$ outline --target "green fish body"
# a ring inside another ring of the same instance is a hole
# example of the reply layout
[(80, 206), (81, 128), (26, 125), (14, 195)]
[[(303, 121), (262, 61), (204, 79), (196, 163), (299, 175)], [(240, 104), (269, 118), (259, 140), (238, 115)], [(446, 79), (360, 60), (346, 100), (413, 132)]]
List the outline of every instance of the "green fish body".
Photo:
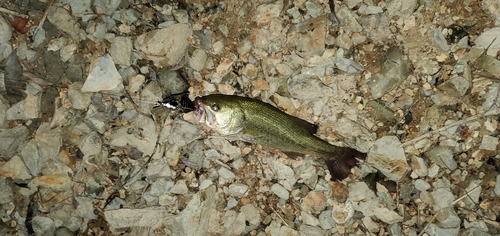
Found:
[(335, 146), (315, 136), (317, 130), (317, 126), (299, 118), (287, 114), (275, 107), (271, 105), (258, 100), (244, 97), (227, 95), (207, 95), (209, 96), (199, 97), (194, 100), (196, 116), (199, 121), (206, 124), (217, 132), (223, 135), (234, 135), (243, 140), (249, 142), (278, 149), (289, 156), (303, 155), (307, 154), (316, 158), (326, 164), (329, 170), (333, 180), (341, 180), (346, 178), (350, 174), (350, 169), (356, 165), (359, 159), (364, 159), (366, 155), (352, 148)]

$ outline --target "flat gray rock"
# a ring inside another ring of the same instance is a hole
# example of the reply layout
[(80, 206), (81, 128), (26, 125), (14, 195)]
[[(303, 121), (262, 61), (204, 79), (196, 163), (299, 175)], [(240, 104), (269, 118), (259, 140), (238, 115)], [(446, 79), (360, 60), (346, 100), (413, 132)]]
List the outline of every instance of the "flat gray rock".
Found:
[(332, 210), (325, 210), (320, 213), (318, 218), (320, 225), (321, 228), (325, 230), (333, 228), (335, 226), (335, 222), (332, 216)]
[(316, 99), (322, 97), (328, 97), (333, 95), (333, 89), (321, 83), (321, 80), (316, 76), (302, 74), (295, 76), (291, 77), (287, 82), (289, 93), (295, 98), (307, 100), (312, 99)]
[(9, 43), (0, 43), (0, 59), (3, 60), (9, 57), (13, 50), (12, 45)]
[(370, 148), (374, 145), (374, 141), (376, 140), (376, 136), (369, 130), (361, 124), (350, 119), (345, 117), (340, 117), (333, 125), (335, 132), (339, 135), (344, 138), (344, 142), (349, 146), (358, 150), (362, 152), (368, 152)]
[(459, 98), (465, 95), (470, 86), (470, 82), (466, 79), (465, 78), (460, 76), (457, 76), (450, 79), (439, 86), (437, 87), (440, 89), (444, 91), (447, 95), (457, 97)]
[(106, 137), (109, 138), (109, 145), (123, 147), (130, 145), (146, 155), (150, 155), (153, 153), (157, 140), (156, 126), (153, 120), (148, 117), (138, 115), (131, 121), (132, 129), (126, 127), (122, 127), (115, 130)]
[(371, 190), (365, 182), (353, 182), (353, 183), (349, 185), (349, 197), (348, 197), (351, 201), (356, 202), (364, 200), (370, 200), (376, 198), (376, 197), (375, 193)]
[(174, 9), (173, 11), (172, 9), (172, 14), (176, 20), (180, 23), (184, 23), (184, 24), (188, 23), (189, 19), (188, 16), (188, 12), (186, 10), (178, 9)]
[(496, 27), (488, 30), (479, 35), (480, 36), (476, 38), (475, 43), (476, 45), (480, 46), (485, 49), (500, 49), (500, 39), (499, 41), (500, 35), (500, 27)]
[(276, 176), (279, 180), (283, 180), (284, 181), (280, 183), (286, 188), (290, 190), (292, 189), (292, 187), (296, 182), (297, 181), (293, 170), (291, 167), (284, 164), (278, 160), (272, 159), (269, 163), (268, 162), (269, 166), (277, 176)]
[(443, 168), (454, 170), (457, 168), (457, 164), (453, 156), (453, 155), (452, 151), (450, 147), (442, 146), (436, 146), (431, 149), (425, 153), (425, 156)]
[(168, 137), (168, 142), (172, 144), (174, 144), (180, 147), (192, 142), (196, 139), (201, 135), (201, 130), (195, 125), (180, 119), (175, 119), (172, 125), (172, 128)]
[(439, 28), (435, 28), (434, 31), (433, 37), (432, 39), (435, 46), (443, 53), (447, 53), (449, 50), (449, 46), (442, 32)]
[(411, 67), (410, 63), (400, 48), (394, 47), (389, 50), (385, 56), (381, 58), (380, 63), (381, 64), (380, 75), (376, 75), (368, 79), (367, 83), (371, 90), (372, 97), (376, 99), (381, 97), (391, 90), (395, 88), (407, 78), (411, 71)]
[(216, 193), (216, 187), (212, 185), (204, 190), (203, 191), (203, 196), (205, 196), (203, 200), (200, 198), (202, 193), (202, 192), (195, 193), (192, 198), (187, 204), (186, 208), (175, 217), (171, 230), (174, 235), (207, 235), (210, 229), (209, 224), (213, 220), (211, 212), (215, 209), (218, 196)]
[(20, 157), (16, 155), (16, 156), (13, 157), (8, 161), (0, 165), (0, 176), (12, 178), (12, 179), (17, 180), (23, 181), (28, 180), (32, 178), (32, 175), (31, 175)]
[(378, 199), (374, 199), (366, 201), (360, 202), (357, 207), (356, 205), (356, 210), (361, 212), (366, 216), (373, 216), (384, 222), (388, 224), (392, 224), (397, 222), (401, 222), (403, 219), (403, 217), (399, 215), (396, 211), (385, 204), (381, 200), (377, 198)]
[(54, 235), (56, 228), (54, 221), (51, 218), (39, 216), (35, 216), (34, 218), (33, 216), (32, 223), (33, 229), (37, 235)]
[[(480, 68), (493, 75), (497, 77), (500, 77), (500, 60), (496, 59), (496, 58), (489, 55), (481, 55), (474, 63)], [(500, 41), (500, 40), (496, 40), (499, 41)]]
[(364, 29), (363, 28), (359, 23), (354, 14), (343, 4), (338, 8), (336, 9), (336, 13), (337, 17), (341, 22), (342, 25), (352, 32), (360, 32)]
[(228, 169), (224, 167), (222, 167), (217, 171), (220, 177), (229, 181), (233, 180), (236, 177), (234, 173)]
[(260, 214), (262, 210), (252, 204), (247, 204), (243, 206), (242, 206), (240, 210), (240, 211), (244, 213), (246, 221), (253, 225), (258, 225), (261, 221), (261, 216)]
[(26, 139), (28, 135), (28, 129), (24, 126), (20, 125), (13, 128), (0, 131), (0, 154), (3, 160), (9, 160), (18, 150), (21, 145)]
[(228, 189), (228, 193), (230, 196), (239, 197), (243, 197), (247, 195), (248, 194), (249, 186), (248, 186), (244, 184), (232, 183), (234, 184), (229, 185)]
[(83, 14), (89, 11), (90, 11), (91, 1), (91, 0), (72, 1), (70, 0), (65, 0), (61, 1), (63, 2), (70, 5), (71, 7), (71, 12), (73, 15), (80, 16), (80, 17), (84, 15)]
[(133, 45), (132, 40), (128, 37), (115, 37), (112, 42), (110, 52), (111, 58), (113, 58), (113, 62), (116, 64), (130, 66), (133, 56)]
[(67, 10), (61, 7), (53, 6), (52, 5), (49, 9), (49, 13), (47, 14), (47, 18), (52, 24), (65, 33), (69, 34), (72, 39), (78, 41), (80, 41), (80, 35), (79, 37), (80, 29), (80, 25)]
[(481, 141), (481, 143), (479, 147), (479, 149), (492, 151), (499, 150), (497, 147), (498, 147), (499, 142), (499, 138), (497, 137), (493, 137), (488, 135), (484, 135)]
[(425, 191), (431, 188), (430, 184), (426, 182), (427, 181), (421, 179), (417, 179), (414, 184), (416, 189), (418, 189), (420, 191)]
[[(203, 167), (203, 162), (205, 158), (204, 151), (204, 146), (203, 142), (199, 140), (195, 140), (187, 145), (188, 146), (181, 151), (180, 159), (185, 165), (190, 167), (196, 170), (198, 170)], [(234, 174), (230, 175), (227, 171), (223, 170), (223, 175), (221, 175), (221, 177), (226, 178), (226, 177), (230, 179), (234, 178)], [(220, 174), (220, 169), (219, 171), (219, 176)]]
[(500, 196), (500, 175), (497, 175), (496, 180), (496, 182), (494, 192), (497, 196)]
[(35, 135), (35, 139), (39, 148), (39, 151), (41, 155), (48, 159), (55, 159), (59, 153), (62, 145), (62, 135), (60, 129), (52, 129), (49, 127), (49, 123), (42, 123), (38, 128)]
[(424, 159), (420, 157), (414, 156), (410, 158), (411, 162), (411, 166), (414, 173), (421, 177), (424, 177), (428, 175), (428, 165)]
[(175, 194), (184, 195), (188, 193), (188, 188), (185, 180), (178, 180), (175, 185), (170, 188), (170, 193)]
[(257, 24), (261, 25), (265, 25), (269, 23), (272, 19), (278, 17), (283, 6), (283, 3), (279, 2), (273, 2), (275, 3), (263, 4), (259, 5), (256, 9), (254, 15), (254, 19), (252, 20), (255, 20)]
[(165, 218), (172, 217), (165, 209), (164, 207), (148, 207), (150, 208), (136, 209), (122, 209), (103, 211), (107, 221), (112, 228), (118, 228), (141, 227), (152, 227), (160, 222)]
[(201, 49), (196, 49), (192, 54), (192, 55), (189, 61), (189, 64), (194, 70), (199, 71), (203, 70), (204, 67), (207, 59), (207, 55), (205, 51)]
[(321, 55), (325, 48), (326, 26), (327, 21), (326, 17), (319, 17), (317, 18), (312, 18), (296, 25), (295, 28), (297, 31), (296, 50), (299, 56), (304, 56)]
[(420, 125), (419, 130), (421, 134), (426, 133), (433, 130), (438, 128), (442, 123), (443, 121), (442, 112), (442, 108), (436, 105), (432, 106), (427, 109), (423, 119)]
[(366, 106), (373, 111), (373, 117), (377, 120), (386, 121), (390, 121), (394, 119), (394, 112), (390, 109), (374, 100), (370, 100), (367, 104)]
[(164, 92), (163, 90), (164, 95), (178, 94), (179, 93), (185, 92), (189, 89), (190, 85), (181, 75), (180, 76), (178, 71), (171, 70), (168, 68), (164, 68), (158, 71), (158, 73), (159, 82), (160, 82), (164, 90)]
[(288, 190), (287, 190), (281, 185), (277, 183), (271, 186), (271, 191), (275, 194), (280, 198), (286, 200), (290, 199), (289, 198), (289, 194)]
[(325, 233), (326, 232), (319, 227), (318, 226), (302, 225), (301, 225), (299, 229), (299, 234), (302, 235), (324, 235)]
[(227, 210), (222, 218), (224, 230), (223, 233), (225, 235), (241, 235), (245, 229), (246, 227), (245, 221), (246, 221), (244, 213), (238, 213), (232, 210)]
[[(12, 32), (13, 30), (10, 24), (2, 17), (0, 17), (0, 44), (6, 43), (10, 41), (12, 36)], [(3, 60), (3, 58), (0, 58), (1, 59)]]
[(426, 229), (426, 233), (427, 233), (431, 236), (450, 235), (459, 235), (459, 233), (460, 227), (450, 228), (442, 228), (440, 227), (436, 224), (430, 224), (428, 228)]
[(39, 84), (33, 83), (28, 83), (26, 86), (26, 95), (25, 99), (13, 105), (7, 110), (6, 115), (6, 120), (28, 120), (42, 117), (41, 116), (41, 110), (40, 105), (42, 101), (42, 94), (43, 88), (38, 85)]
[(13, 189), (11, 185), (13, 183), (5, 177), (0, 177), (0, 189), (2, 189), (2, 191), (0, 191), (0, 204), (5, 204), (10, 202), (14, 200), (14, 198)]
[(415, 11), (419, 6), (418, 0), (399, 1), (397, 0), (388, 0), (386, 3), (387, 11), (390, 17), (396, 16), (405, 17), (410, 15), (414, 13)]
[(438, 209), (444, 209), (451, 206), (451, 203), (455, 200), (455, 196), (453, 194), (449, 189), (443, 188), (439, 188), (431, 192), (432, 200), (433, 198), (434, 206)]
[[(0, 95), (0, 129), (1, 127), (3, 129), (8, 128), (7, 117), (7, 110), (8, 110), (10, 106), (8, 102), (4, 97)], [(3, 74), (0, 74), (0, 81), (4, 79), (3, 76)]]
[(87, 93), (81, 91), (83, 85), (84, 84), (80, 81), (71, 84), (68, 89), (68, 96), (74, 109), (83, 110), (87, 109), (91, 103), (91, 94)]
[(32, 139), (27, 145), (25, 145), (21, 152), (22, 159), (28, 169), (33, 176), (37, 176), (41, 171), (47, 159), (46, 157), (41, 155), (38, 149), (38, 145), (36, 141), (37, 140)]
[(121, 0), (113, 0), (107, 1), (109, 0), (97, 0), (94, 2), (94, 6), (96, 7), (97, 12), (101, 14), (103, 13), (109, 15), (110, 15), (117, 9), (121, 2)]
[(374, 15), (370, 15), (362, 16), (359, 21), (367, 35), (367, 37), (374, 41), (375, 44), (390, 44), (391, 41), (393, 41), (390, 26), (390, 21), (391, 21), (390, 17), (385, 14), (378, 14)]

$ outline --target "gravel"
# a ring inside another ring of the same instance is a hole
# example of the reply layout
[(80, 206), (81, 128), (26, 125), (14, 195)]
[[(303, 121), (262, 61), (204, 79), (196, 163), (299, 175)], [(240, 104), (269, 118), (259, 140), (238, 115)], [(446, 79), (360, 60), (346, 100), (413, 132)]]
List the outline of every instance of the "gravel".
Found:
[[(160, 1), (152, 2), (121, 0), (70, 1), (62, 0), (51, 5), (45, 1), (0, 1), (0, 190), (0, 235), (259, 235), (499, 235), (500, 206), (500, 144), (500, 56), (500, 18), (498, 1), (369, 1), (365, 0), (329, 1)], [(352, 147), (368, 154), (345, 181), (331, 182), (327, 167), (310, 156), (289, 157), (277, 150), (247, 143), (235, 137), (220, 136), (197, 121), (192, 111), (156, 106), (158, 102), (185, 91), (190, 99), (209, 94), (228, 94), (256, 98), (276, 106), (285, 112), (318, 125), (317, 136), (335, 145)], [(29, 17), (28, 26), (21, 25), (18, 17)]]

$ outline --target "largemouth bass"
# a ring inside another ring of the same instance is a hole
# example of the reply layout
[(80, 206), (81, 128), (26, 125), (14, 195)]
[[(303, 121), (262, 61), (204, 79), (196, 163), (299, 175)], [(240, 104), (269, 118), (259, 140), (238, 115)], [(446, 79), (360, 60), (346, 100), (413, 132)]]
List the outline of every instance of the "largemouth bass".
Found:
[(283, 112), (277, 108), (271, 105), (258, 100), (244, 97), (227, 95), (210, 95), (202, 97), (197, 97), (194, 102), (196, 116), (199, 122), (204, 123), (220, 134), (223, 135), (234, 135), (240, 139), (249, 142), (278, 149), (290, 157), (307, 154), (316, 158), (326, 164), (329, 170), (333, 180), (341, 180), (346, 178), (350, 173), (350, 169), (356, 165), (359, 159), (364, 159), (367, 155), (351, 148), (335, 146), (321, 139), (314, 135), (317, 130), (317, 126), (299, 118), (290, 115)]

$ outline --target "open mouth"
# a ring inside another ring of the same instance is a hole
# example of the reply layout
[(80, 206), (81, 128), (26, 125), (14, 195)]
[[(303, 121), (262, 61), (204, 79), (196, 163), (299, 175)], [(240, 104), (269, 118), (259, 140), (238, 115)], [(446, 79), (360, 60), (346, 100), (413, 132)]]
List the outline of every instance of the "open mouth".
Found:
[(195, 107), (195, 111), (196, 117), (199, 122), (208, 124), (209, 125), (213, 123), (214, 122), (214, 118), (210, 110), (206, 109), (205, 105), (200, 97), (197, 97), (194, 102)]
[(195, 111), (196, 117), (198, 121), (202, 122), (203, 117), (205, 112), (205, 108), (203, 103), (199, 97), (197, 97), (194, 102), (195, 107)]

